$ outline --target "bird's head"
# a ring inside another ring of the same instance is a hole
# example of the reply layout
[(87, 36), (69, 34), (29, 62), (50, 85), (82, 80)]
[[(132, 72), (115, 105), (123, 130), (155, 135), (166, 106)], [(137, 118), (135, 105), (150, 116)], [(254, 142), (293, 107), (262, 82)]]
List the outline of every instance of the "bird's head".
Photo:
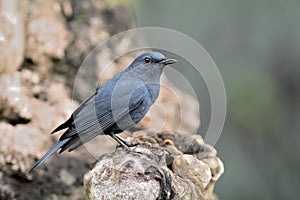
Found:
[(140, 76), (149, 76), (147, 77), (156, 76), (160, 76), (164, 67), (170, 64), (176, 63), (178, 61), (174, 59), (167, 59), (162, 53), (156, 52), (147, 52), (149, 53), (145, 53), (137, 57), (130, 66), (129, 69), (135, 72)]

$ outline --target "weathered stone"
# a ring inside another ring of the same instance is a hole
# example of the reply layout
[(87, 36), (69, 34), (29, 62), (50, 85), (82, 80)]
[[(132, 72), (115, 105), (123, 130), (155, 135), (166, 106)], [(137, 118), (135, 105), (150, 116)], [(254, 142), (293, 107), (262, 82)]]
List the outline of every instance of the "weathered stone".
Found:
[(62, 59), (65, 54), (65, 50), (68, 44), (71, 40), (71, 34), (67, 31), (66, 27), (65, 22), (61, 14), (61, 11), (59, 3), (55, 1), (35, 1), (31, 6), (32, 10), (29, 14), (27, 25), (26, 42), (26, 47), (25, 56), (31, 59), (35, 63), (39, 64), (39, 72), (47, 73), (51, 65), (51, 58)]
[(216, 157), (211, 157), (203, 158), (203, 162), (205, 162), (210, 168), (211, 169), (212, 181), (214, 181), (214, 182), (218, 180), (224, 172), (224, 166), (222, 162), (219, 158), (215, 156)]
[(209, 183), (211, 179), (211, 171), (207, 164), (191, 155), (187, 155), (185, 154), (176, 158), (173, 163), (173, 171), (178, 174), (182, 176), (186, 176), (193, 180), (195, 183), (199, 185), (199, 189), (203, 190), (202, 191), (206, 188)]
[(61, 169), (59, 174), (60, 178), (66, 185), (70, 186), (74, 184), (76, 180), (76, 178), (65, 169)]
[[(187, 146), (184, 144), (178, 144), (187, 142), (191, 136), (185, 135), (181, 135), (181, 142), (177, 139), (176, 143), (172, 142), (179, 134), (166, 133), (160, 134), (146, 132), (134, 133), (128, 140), (137, 146), (130, 147), (130, 151), (119, 148), (113, 153), (109, 153), (102, 156), (89, 173), (85, 174), (84, 179), (85, 199), (188, 199), (203, 199), (211, 200), (216, 199), (213, 190), (215, 181), (214, 176), (223, 174), (220, 169), (224, 166), (218, 157), (217, 159), (216, 155), (211, 158), (215, 158), (220, 162), (207, 164), (204, 160), (196, 159), (200, 148), (194, 148), (190, 149), (190, 155), (182, 153), (177, 147)], [(203, 146), (203, 141), (199, 135), (196, 140), (192, 138), (196, 145)]]
[(23, 60), (24, 54), (24, 21), (27, 8), (27, 1), (17, 0), (1, 0), (0, 3), (0, 74), (3, 75), (4, 73), (11, 74), (15, 72), (19, 67)]

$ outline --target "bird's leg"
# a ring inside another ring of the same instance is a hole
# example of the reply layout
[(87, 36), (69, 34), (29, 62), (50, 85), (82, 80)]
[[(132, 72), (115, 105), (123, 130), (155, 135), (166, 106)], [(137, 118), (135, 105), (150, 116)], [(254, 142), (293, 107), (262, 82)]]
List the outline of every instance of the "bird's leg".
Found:
[(128, 150), (129, 150), (129, 148), (126, 142), (116, 135), (112, 133), (108, 134), (122, 146)]

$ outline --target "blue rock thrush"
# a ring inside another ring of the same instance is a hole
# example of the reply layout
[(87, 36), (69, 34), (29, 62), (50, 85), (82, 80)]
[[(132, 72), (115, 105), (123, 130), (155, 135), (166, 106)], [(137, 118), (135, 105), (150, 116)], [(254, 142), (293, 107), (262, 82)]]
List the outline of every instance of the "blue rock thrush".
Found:
[(96, 93), (84, 101), (73, 113), (69, 119), (52, 131), (54, 133), (61, 130), (66, 129), (55, 145), (31, 168), (29, 173), (33, 172), (39, 166), (60, 148), (60, 153), (67, 149), (71, 151), (91, 140), (98, 135), (105, 134), (110, 136), (114, 139), (121, 145), (128, 149), (126, 142), (116, 135), (122, 131), (130, 129), (144, 117), (159, 95), (160, 87), (160, 77), (165, 66), (175, 63), (176, 59), (168, 59), (162, 54), (158, 52), (151, 52), (143, 54), (138, 57), (123, 71), (117, 74), (103, 85)]

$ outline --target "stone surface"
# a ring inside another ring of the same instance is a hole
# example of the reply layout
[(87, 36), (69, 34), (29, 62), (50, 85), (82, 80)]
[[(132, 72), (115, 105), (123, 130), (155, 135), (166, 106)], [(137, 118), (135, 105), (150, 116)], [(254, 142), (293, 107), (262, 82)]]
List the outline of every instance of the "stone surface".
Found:
[[(17, 72), (12, 76), (2, 76), (0, 79), (0, 83), (3, 87), (0, 88), (0, 99), (1, 103), (0, 110), (0, 119), (6, 119), (0, 122), (1, 137), (0, 144), (1, 157), (0, 162), (0, 169), (4, 171), (7, 175), (17, 174), (24, 179), (32, 180), (32, 177), (27, 174), (27, 172), (35, 158), (41, 157), (44, 152), (49, 148), (51, 144), (48, 133), (57, 125), (68, 116), (72, 110), (72, 102), (69, 98), (66, 91), (62, 85), (57, 83), (50, 84), (50, 90), (44, 92), (50, 101), (47, 102), (41, 101), (32, 96), (31, 90), (23, 85), (37, 83), (40, 78), (33, 76), (32, 82), (26, 83), (26, 77), (28, 72), (25, 70), (21, 72)], [(56, 98), (58, 93), (61, 98)], [(48, 116), (57, 116), (55, 117), (46, 117)], [(45, 90), (44, 86), (41, 90)], [(52, 92), (54, 90), (59, 93)]]
[(53, 58), (58, 59), (64, 58), (66, 48), (68, 44), (71, 40), (72, 34), (67, 31), (64, 18), (62, 17), (60, 4), (55, 1), (35, 1), (31, 8), (32, 9), (28, 16), (26, 37), (26, 49), (25, 54), (26, 58), (30, 59), (39, 66), (38, 69), (41, 72), (46, 75), (51, 68)]
[[(221, 172), (215, 169), (223, 169), (223, 165), (219, 157), (213, 156), (218, 162), (208, 164), (203, 160), (197, 159), (198, 149), (205, 143), (198, 143), (202, 141), (198, 135), (196, 140), (190, 136), (177, 134), (167, 133), (158, 134), (154, 133), (145, 132), (134, 135), (130, 141), (137, 146), (130, 147), (129, 151), (119, 148), (115, 152), (106, 154), (101, 157), (90, 172), (86, 173), (84, 177), (84, 181), (85, 199), (181, 199), (217, 199), (213, 192), (214, 184), (216, 180), (216, 171)], [(184, 154), (180, 151), (180, 147), (184, 147), (190, 145), (200, 147), (198, 148), (191, 148), (195, 151), (190, 150), (190, 154)], [(182, 140), (175, 142), (178, 135)], [(191, 139), (193, 143), (188, 142)]]
[(176, 173), (180, 175), (186, 176), (193, 180), (199, 185), (199, 189), (204, 190), (207, 186), (211, 180), (212, 175), (209, 166), (203, 162), (204, 161), (199, 160), (191, 155), (189, 155), (183, 154), (185, 155), (178, 156), (173, 162), (173, 171)]
[(65, 169), (61, 169), (63, 170), (60, 170), (60, 174), (59, 175), (61, 179), (65, 184), (69, 186), (73, 185), (76, 181), (76, 178), (66, 170)]
[(101, 162), (97, 163), (91, 172), (87, 173), (84, 178), (85, 192), (85, 199), (111, 199), (128, 200), (132, 199), (149, 200), (156, 200), (160, 194), (160, 183), (151, 176), (152, 170), (157, 170), (155, 166), (164, 164), (160, 163), (156, 156), (149, 150), (137, 147), (128, 153), (119, 148), (115, 153), (106, 155), (102, 157)]
[(24, 54), (24, 22), (26, 11), (27, 1), (17, 0), (0, 0), (0, 25), (1, 23), (0, 30), (0, 75), (3, 75), (4, 73), (11, 74), (15, 72), (19, 67), (23, 60)]

